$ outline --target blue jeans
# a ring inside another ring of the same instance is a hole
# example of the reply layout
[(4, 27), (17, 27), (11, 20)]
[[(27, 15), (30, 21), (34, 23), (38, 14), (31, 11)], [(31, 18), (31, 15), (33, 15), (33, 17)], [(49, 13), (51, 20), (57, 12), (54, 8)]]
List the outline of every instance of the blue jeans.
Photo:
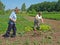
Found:
[(11, 34), (15, 36), (16, 34), (16, 27), (14, 22), (10, 20), (8, 24), (8, 28), (5, 35), (8, 36), (10, 35), (11, 28), (13, 30), (13, 34)]

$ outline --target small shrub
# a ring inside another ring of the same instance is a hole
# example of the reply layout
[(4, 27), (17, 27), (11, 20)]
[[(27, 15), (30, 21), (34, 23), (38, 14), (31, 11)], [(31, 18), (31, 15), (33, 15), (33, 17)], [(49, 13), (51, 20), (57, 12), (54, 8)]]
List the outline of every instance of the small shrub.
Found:
[(45, 38), (50, 39), (52, 39), (52, 36), (48, 36), (50, 35), (46, 36), (45, 37)]
[(37, 40), (34, 40), (33, 44), (36, 45), (38, 45), (39, 44)]
[(1, 44), (3, 43), (1, 39), (0, 41), (0, 45), (3, 45)]
[(47, 38), (43, 38), (41, 41), (41, 43), (52, 43), (52, 40)]
[(29, 26), (25, 27), (25, 32), (31, 31), (34, 30), (30, 27)]
[(21, 44), (20, 40), (15, 40), (12, 44), (12, 45), (16, 45)]
[(26, 39), (23, 45), (29, 45), (30, 44), (30, 40), (28, 39)]
[(58, 44), (60, 44), (60, 41), (57, 41)]
[(23, 31), (19, 33), (18, 33), (21, 37), (24, 36), (25, 32)]
[(51, 26), (45, 24), (41, 24), (40, 26), (40, 30), (42, 30), (44, 32), (51, 30)]
[(4, 15), (5, 13), (5, 11), (4, 10), (0, 10), (0, 15)]

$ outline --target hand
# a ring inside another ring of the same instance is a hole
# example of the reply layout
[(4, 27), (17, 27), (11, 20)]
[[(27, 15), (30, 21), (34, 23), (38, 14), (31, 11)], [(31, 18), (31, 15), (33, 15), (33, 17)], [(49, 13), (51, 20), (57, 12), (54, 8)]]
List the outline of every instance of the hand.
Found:
[(10, 20), (13, 20), (11, 21), (16, 22), (16, 20), (10, 18)]
[(44, 23), (43, 19), (41, 19), (42, 21), (42, 23)]

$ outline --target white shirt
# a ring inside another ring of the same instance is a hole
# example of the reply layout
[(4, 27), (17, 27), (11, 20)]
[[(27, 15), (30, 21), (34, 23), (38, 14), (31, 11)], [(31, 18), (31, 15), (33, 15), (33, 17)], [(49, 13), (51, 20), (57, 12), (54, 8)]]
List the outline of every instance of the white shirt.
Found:
[(36, 18), (38, 20), (42, 19), (42, 16), (39, 16), (37, 13)]
[(14, 20), (18, 19), (17, 18), (15, 12), (13, 11), (10, 15), (9, 19), (10, 18)]

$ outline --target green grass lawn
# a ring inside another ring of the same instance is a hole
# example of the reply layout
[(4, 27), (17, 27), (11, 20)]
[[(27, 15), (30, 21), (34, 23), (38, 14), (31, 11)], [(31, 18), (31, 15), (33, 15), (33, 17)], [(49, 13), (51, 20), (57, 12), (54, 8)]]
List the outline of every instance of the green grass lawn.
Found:
[(43, 18), (51, 19), (56, 20), (60, 20), (60, 14), (43, 14)]

